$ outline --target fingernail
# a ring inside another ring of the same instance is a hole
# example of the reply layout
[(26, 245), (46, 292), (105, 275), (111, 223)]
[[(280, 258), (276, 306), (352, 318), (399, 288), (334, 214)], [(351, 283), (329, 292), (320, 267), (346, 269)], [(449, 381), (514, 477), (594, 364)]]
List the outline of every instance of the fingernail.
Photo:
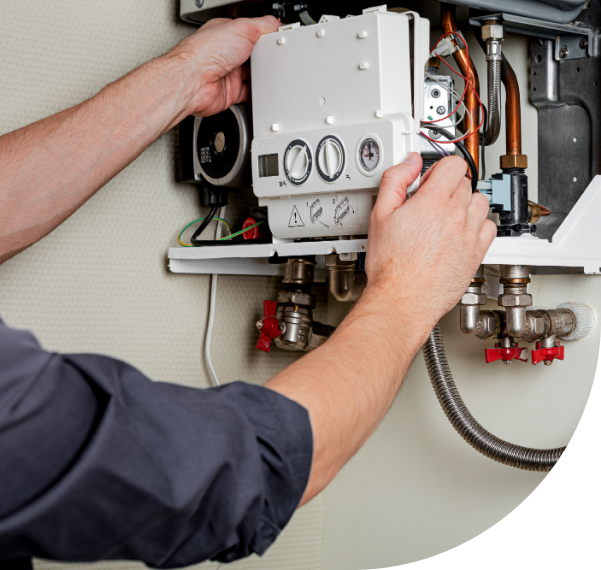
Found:
[(411, 152), (403, 161), (404, 164), (413, 164), (417, 162), (419, 158), (419, 154), (415, 152)]

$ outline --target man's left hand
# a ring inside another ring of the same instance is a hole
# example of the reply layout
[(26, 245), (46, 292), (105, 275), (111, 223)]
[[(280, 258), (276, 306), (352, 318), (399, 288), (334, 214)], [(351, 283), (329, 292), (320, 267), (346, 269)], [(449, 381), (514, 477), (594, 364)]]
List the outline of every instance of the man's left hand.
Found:
[(189, 114), (200, 116), (209, 116), (220, 112), (235, 104), (247, 101), (250, 95), (250, 68), (242, 65), (248, 60), (258, 39), (264, 34), (276, 32), (280, 23), (274, 16), (249, 19), (243, 18), (233, 20), (220, 18), (211, 20), (198, 31), (178, 44), (167, 56), (183, 58), (188, 77), (185, 83), (187, 92)]

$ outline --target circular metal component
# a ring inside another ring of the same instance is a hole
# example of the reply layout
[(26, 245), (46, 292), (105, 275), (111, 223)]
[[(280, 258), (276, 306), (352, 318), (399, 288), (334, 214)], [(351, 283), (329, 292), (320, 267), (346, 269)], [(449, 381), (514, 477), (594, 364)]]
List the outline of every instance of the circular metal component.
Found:
[(581, 49), (586, 49), (588, 46), (588, 41), (586, 38), (582, 38), (579, 45)]
[(504, 278), (500, 279), (500, 284), (527, 284), (531, 283), (531, 279), (529, 278)]
[(293, 185), (301, 185), (305, 183), (311, 174), (313, 158), (309, 145), (304, 141), (300, 139), (296, 139), (289, 144), (284, 154), (284, 170), (287, 178)]
[(440, 106), (436, 108), (438, 115), (444, 115), (446, 111), (446, 108), (444, 106)]
[(380, 160), (380, 146), (374, 139), (370, 138), (364, 140), (360, 147), (359, 156), (360, 163), (364, 170), (368, 172), (372, 172), (379, 166)]
[(250, 147), (252, 139), (251, 128), (248, 114), (245, 105), (234, 105), (228, 109), (211, 117), (196, 118), (194, 129), (194, 162), (195, 170), (199, 176), (214, 186), (231, 186), (246, 187), (250, 161)]
[(440, 97), (440, 90), (436, 89), (433, 89), (431, 93), (431, 95), (433, 98), (437, 98)]
[(483, 284), (485, 283), (485, 279), (483, 278), (478, 278), (474, 277), (473, 279), (472, 277), (472, 283), (477, 284)]
[(204, 4), (204, 0), (196, 0), (196, 2), (195, 3), (198, 8), (202, 8)]
[(322, 179), (330, 183), (335, 182), (343, 173), (345, 166), (345, 152), (342, 143), (337, 137), (331, 135), (323, 138), (318, 145), (316, 153), (317, 158), (316, 163), (318, 172)]
[(567, 58), (568, 54), (569, 54), (569, 50), (567, 46), (564, 46), (560, 49), (559, 54), (560, 58), (564, 59)]

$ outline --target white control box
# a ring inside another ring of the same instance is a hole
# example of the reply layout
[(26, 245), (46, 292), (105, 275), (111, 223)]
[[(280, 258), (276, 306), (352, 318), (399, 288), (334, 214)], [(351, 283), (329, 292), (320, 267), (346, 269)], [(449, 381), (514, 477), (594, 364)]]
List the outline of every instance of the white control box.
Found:
[(254, 139), (252, 145), (253, 188), (261, 206), (267, 206), (270, 228), (276, 238), (290, 239), (361, 235), (368, 234), (369, 218), (384, 170), (404, 160), (407, 154), (420, 149), (419, 122), (423, 117), (423, 71), (428, 55), (429, 22), (412, 13), (401, 14), (375, 10), (359, 16), (340, 19), (324, 18), (315, 26), (285, 26), (278, 32), (261, 37), (252, 54), (253, 116)]

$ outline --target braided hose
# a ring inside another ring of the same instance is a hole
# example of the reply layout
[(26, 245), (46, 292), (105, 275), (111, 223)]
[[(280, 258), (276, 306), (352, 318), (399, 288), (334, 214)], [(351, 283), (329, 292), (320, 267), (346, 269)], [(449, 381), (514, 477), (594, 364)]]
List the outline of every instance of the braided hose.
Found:
[(501, 128), (501, 59), (487, 61), (488, 81), (488, 122), (485, 142), (485, 146), (489, 146), (495, 143), (499, 136)]
[(473, 447), (478, 451), (491, 459), (509, 466), (532, 471), (549, 472), (562, 455), (565, 447), (553, 449), (536, 449), (519, 446), (502, 440), (485, 430), (474, 418), (465, 405), (456, 387), (448, 362), (439, 324), (433, 330), (423, 348), (424, 356), (429, 375), (436, 395), (448, 419), (459, 434)]

